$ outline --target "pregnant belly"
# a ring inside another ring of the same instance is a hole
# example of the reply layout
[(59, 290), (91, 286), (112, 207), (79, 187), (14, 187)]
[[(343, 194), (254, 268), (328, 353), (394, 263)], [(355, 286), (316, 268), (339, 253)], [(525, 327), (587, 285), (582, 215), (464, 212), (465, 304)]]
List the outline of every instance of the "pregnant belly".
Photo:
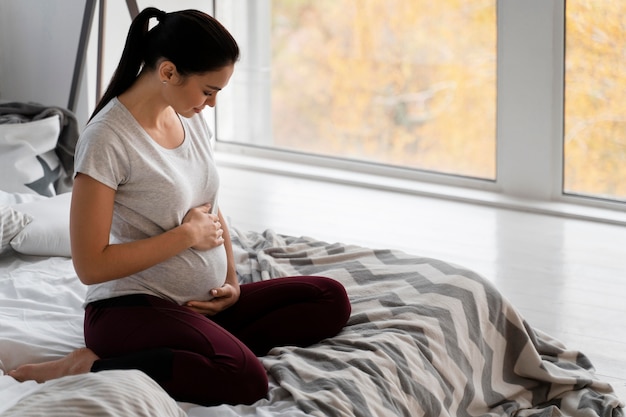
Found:
[(152, 281), (156, 291), (160, 292), (162, 296), (170, 298), (179, 304), (183, 304), (191, 300), (203, 301), (211, 298), (210, 291), (223, 285), (226, 279), (227, 267), (226, 252), (223, 245), (208, 251), (198, 251), (190, 249), (152, 268), (144, 279)]

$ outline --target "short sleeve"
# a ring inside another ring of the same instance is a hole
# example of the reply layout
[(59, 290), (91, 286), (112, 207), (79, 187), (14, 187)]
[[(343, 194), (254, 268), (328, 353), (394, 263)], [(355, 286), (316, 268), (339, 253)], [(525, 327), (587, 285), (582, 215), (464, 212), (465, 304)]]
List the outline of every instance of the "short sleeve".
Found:
[(128, 155), (123, 142), (118, 135), (111, 127), (104, 123), (100, 122), (96, 122), (87, 126), (78, 141), (75, 156), (75, 174), (83, 173), (111, 188), (117, 190), (118, 186), (126, 182), (130, 173), (130, 165)]

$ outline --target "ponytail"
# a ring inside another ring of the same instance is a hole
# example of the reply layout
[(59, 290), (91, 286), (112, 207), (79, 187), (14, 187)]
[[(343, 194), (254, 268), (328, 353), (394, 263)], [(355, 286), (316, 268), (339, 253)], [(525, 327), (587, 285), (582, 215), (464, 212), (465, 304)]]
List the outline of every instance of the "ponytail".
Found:
[[(126, 91), (134, 83), (142, 69), (155, 69), (159, 59), (164, 58), (173, 62), (181, 76), (201, 73), (218, 70), (237, 61), (239, 57), (239, 48), (231, 34), (215, 18), (196, 10), (186, 10), (168, 13), (153, 7), (148, 7), (140, 12), (132, 21), (121, 58), (108, 87), (91, 115), (91, 119), (114, 98)], [(156, 18), (159, 23), (149, 30), (150, 18)]]
[(127, 36), (125, 45), (119, 63), (107, 88), (92, 114), (90, 119), (94, 117), (110, 100), (126, 91), (134, 82), (141, 69), (143, 60), (142, 51), (145, 37), (148, 31), (148, 27), (150, 18), (164, 15), (165, 13), (155, 8), (149, 7), (140, 12), (132, 22)]

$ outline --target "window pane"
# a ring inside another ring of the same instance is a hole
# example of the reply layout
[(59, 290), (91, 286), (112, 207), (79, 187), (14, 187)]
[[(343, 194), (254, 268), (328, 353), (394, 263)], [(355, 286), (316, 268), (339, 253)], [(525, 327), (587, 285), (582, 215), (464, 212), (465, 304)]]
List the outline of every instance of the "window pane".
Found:
[(564, 164), (564, 192), (569, 193), (616, 200), (626, 200), (626, 99), (626, 25), (624, 18), (626, 11), (626, 2), (621, 0), (592, 1), (588, 0), (566, 0), (566, 62)]
[[(271, 31), (269, 35), (271, 46), (271, 101), (271, 139), (264, 144), (280, 148), (488, 179), (495, 179), (496, 0), (467, 1), (459, 0), (272, 0), (271, 5)], [(240, 142), (246, 134), (239, 135), (235, 131), (230, 139)], [(248, 39), (244, 33), (235, 34), (237, 40)]]

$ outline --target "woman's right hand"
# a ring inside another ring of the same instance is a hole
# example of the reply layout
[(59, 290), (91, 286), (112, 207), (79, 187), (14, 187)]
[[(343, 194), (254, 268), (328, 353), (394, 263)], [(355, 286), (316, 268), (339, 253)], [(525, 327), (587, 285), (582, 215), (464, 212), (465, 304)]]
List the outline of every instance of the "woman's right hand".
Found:
[(196, 250), (209, 250), (225, 243), (222, 237), (223, 231), (218, 215), (210, 213), (211, 205), (207, 203), (189, 210), (183, 219), (182, 224), (186, 224), (191, 228), (195, 243), (191, 247)]

